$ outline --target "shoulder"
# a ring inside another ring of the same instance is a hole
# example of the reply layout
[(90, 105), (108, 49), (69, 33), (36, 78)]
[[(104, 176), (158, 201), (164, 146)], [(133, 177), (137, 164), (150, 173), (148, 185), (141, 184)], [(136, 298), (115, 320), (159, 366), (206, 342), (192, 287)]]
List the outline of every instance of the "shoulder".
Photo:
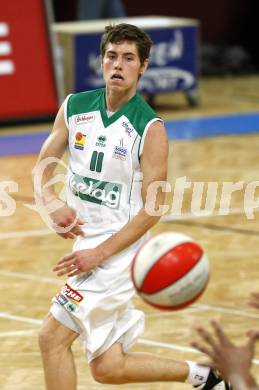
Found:
[(129, 114), (129, 118), (134, 127), (140, 136), (142, 137), (146, 131), (149, 126), (155, 121), (161, 121), (161, 119), (157, 114), (142, 97), (138, 94), (136, 94), (134, 101), (131, 108), (132, 108), (131, 112)]
[(97, 90), (86, 91), (73, 94), (69, 95), (67, 99), (67, 112), (68, 116), (70, 116), (76, 114), (84, 113), (98, 110), (100, 107), (100, 98), (103, 94), (103, 89), (95, 89)]
[(168, 141), (166, 129), (162, 121), (155, 121), (150, 124), (149, 129), (147, 133), (145, 142), (148, 143), (150, 143), (154, 145), (154, 147), (157, 147), (162, 145), (164, 146), (168, 144)]

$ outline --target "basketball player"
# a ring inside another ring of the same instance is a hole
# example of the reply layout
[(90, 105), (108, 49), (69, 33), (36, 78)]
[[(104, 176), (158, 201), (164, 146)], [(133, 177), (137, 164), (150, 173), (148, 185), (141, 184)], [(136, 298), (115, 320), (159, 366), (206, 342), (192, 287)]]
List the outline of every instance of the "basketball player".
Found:
[[(193, 362), (181, 362), (145, 353), (127, 353), (128, 349), (134, 344), (144, 327), (143, 313), (134, 309), (130, 301), (135, 292), (130, 277), (130, 267), (135, 253), (145, 238), (146, 232), (160, 220), (155, 212), (165, 199), (161, 188), (155, 195), (154, 213), (150, 216), (146, 211), (146, 206), (152, 196), (148, 196), (149, 185), (158, 181), (166, 181), (168, 146), (165, 128), (162, 121), (136, 92), (138, 80), (147, 69), (151, 40), (142, 30), (128, 23), (106, 27), (101, 43), (101, 62), (106, 88), (67, 96), (57, 115), (52, 132), (44, 144), (39, 157), (38, 165), (49, 157), (61, 158), (68, 144), (70, 155), (69, 166), (67, 174), (67, 203), (50, 215), (62, 238), (77, 238), (72, 252), (61, 259), (53, 269), (58, 276), (67, 275), (69, 280), (54, 299), (49, 313), (44, 321), (39, 337), (47, 390), (76, 390), (76, 373), (71, 346), (76, 339), (81, 340), (93, 376), (99, 383), (118, 384), (140, 382), (169, 381), (187, 382), (204, 390), (229, 388), (214, 372)], [(58, 199), (50, 183), (55, 164), (44, 171), (42, 187), (44, 201), (48, 209)]]

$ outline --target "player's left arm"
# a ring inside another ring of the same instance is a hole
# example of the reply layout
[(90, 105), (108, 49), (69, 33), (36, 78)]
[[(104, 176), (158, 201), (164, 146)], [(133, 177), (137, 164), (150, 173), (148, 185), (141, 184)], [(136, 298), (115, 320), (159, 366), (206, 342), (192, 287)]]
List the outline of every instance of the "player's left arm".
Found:
[(150, 126), (146, 135), (143, 150), (141, 157), (141, 168), (143, 173), (142, 192), (143, 206), (137, 215), (118, 232), (95, 248), (76, 251), (62, 258), (54, 269), (58, 276), (66, 275), (71, 276), (89, 271), (97, 266), (110, 257), (118, 253), (128, 247), (136, 241), (159, 221), (161, 217), (165, 198), (165, 192), (161, 185), (166, 183), (167, 177), (168, 155), (168, 142), (165, 128), (162, 122), (156, 120)]
[(143, 174), (142, 191), (143, 207), (135, 217), (129, 222), (116, 234), (100, 245), (99, 247), (107, 258), (117, 253), (126, 248), (136, 241), (160, 220), (165, 198), (165, 192), (162, 190), (161, 183), (166, 184), (167, 177), (168, 155), (168, 142), (165, 128), (162, 122), (157, 121), (151, 124), (146, 136), (144, 144), (143, 152), (141, 156), (141, 169)]

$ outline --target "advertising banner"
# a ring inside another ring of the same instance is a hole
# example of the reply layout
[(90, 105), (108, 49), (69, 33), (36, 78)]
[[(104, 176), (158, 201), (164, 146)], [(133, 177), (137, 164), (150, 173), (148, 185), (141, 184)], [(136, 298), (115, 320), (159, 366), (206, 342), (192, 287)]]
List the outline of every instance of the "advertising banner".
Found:
[[(150, 62), (148, 69), (144, 75), (139, 81), (139, 91), (149, 94), (155, 94), (159, 92), (184, 91), (196, 90), (197, 86), (198, 66), (198, 52), (198, 26), (188, 26), (164, 27), (153, 29), (146, 29), (153, 42), (153, 46), (151, 51)], [(98, 88), (104, 85), (100, 63), (100, 33), (88, 33), (75, 35), (75, 45), (74, 49), (75, 53), (75, 65), (74, 70), (75, 90), (80, 91)]]
[(49, 36), (47, 19), (44, 0), (9, 0), (0, 2), (0, 94), (1, 98), (0, 111), (0, 121), (41, 117), (53, 115), (57, 110), (58, 105), (54, 71)]

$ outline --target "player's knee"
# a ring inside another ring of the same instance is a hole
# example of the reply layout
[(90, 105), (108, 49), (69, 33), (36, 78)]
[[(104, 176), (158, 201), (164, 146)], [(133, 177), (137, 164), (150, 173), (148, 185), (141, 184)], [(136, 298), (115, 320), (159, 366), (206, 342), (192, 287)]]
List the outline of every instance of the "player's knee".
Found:
[(62, 349), (64, 346), (61, 337), (61, 333), (62, 335), (61, 329), (59, 329), (59, 324), (50, 316), (48, 316), (44, 321), (38, 333), (38, 342), (42, 353), (46, 353), (46, 354)]
[(43, 324), (38, 333), (38, 340), (39, 346), (41, 350), (43, 353), (47, 353), (51, 351), (57, 347), (57, 343), (56, 342), (57, 338), (56, 337), (55, 332), (51, 332), (50, 328), (47, 325)]
[(123, 359), (116, 359), (116, 361), (113, 361), (109, 359), (102, 359), (98, 361), (93, 361), (91, 364), (91, 370), (93, 378), (98, 382), (104, 384), (122, 384), (126, 382), (125, 380), (124, 373), (124, 364)]
[(79, 334), (67, 327), (63, 325), (58, 321), (50, 314), (45, 318), (45, 319), (41, 328), (39, 332), (38, 339), (39, 344), (42, 354), (50, 354), (55, 353), (60, 354), (64, 353), (70, 349), (72, 344), (79, 335)]

